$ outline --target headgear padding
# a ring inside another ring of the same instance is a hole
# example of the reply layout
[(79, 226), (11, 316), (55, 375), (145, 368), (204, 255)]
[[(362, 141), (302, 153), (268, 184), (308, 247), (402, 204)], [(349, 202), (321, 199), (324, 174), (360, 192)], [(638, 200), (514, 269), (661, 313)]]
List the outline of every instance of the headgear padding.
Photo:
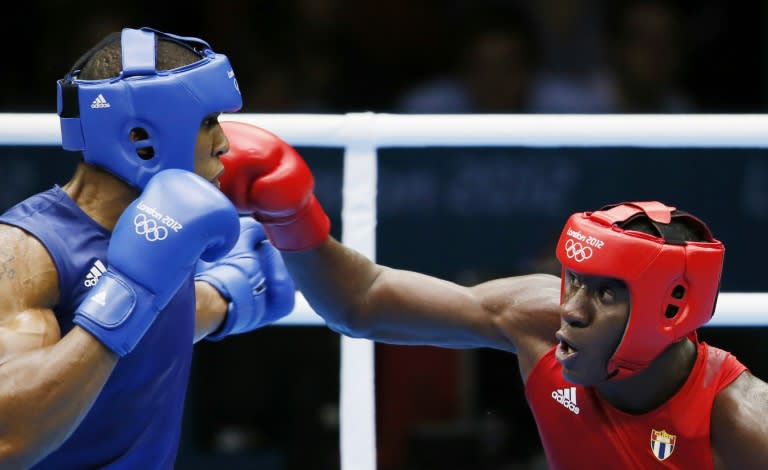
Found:
[[(699, 219), (658, 202), (631, 202), (604, 208), (598, 211), (573, 214), (566, 223), (558, 243), (556, 253), (563, 267), (562, 299), (565, 292), (565, 269), (586, 275), (616, 278), (626, 282), (630, 296), (630, 314), (622, 339), (608, 364), (608, 371), (614, 379), (627, 377), (644, 369), (669, 345), (685, 337), (710, 320), (713, 314), (718, 293), (724, 255), (724, 245), (714, 238), (704, 223)], [(705, 241), (686, 241), (669, 229), (673, 219), (684, 219), (699, 232)], [(620, 228), (624, 222), (646, 215), (662, 236)]]
[[(118, 76), (99, 80), (79, 80), (80, 69), (93, 54), (86, 54), (58, 84), (58, 113), (60, 117), (63, 148), (67, 150), (83, 151), (85, 162), (105, 168), (128, 183), (141, 189), (153, 175), (162, 170), (172, 168), (193, 171), (197, 135), (204, 117), (212, 113), (238, 111), (242, 105), (242, 100), (233, 71), (226, 56), (213, 52), (208, 44), (201, 39), (178, 36), (144, 28), (138, 30), (125, 28), (121, 33), (122, 70)], [(177, 43), (201, 56), (200, 60), (174, 69), (159, 71), (156, 67), (156, 36)], [(140, 140), (131, 137), (131, 130), (139, 130), (149, 138)]]

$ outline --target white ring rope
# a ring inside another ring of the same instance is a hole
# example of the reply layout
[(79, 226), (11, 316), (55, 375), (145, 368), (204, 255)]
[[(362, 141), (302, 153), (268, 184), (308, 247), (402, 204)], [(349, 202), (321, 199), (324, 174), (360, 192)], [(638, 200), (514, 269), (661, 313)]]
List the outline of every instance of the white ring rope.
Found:
[[(267, 114), (232, 114), (221, 119), (248, 122), (270, 130), (296, 146), (345, 148), (342, 220), (342, 242), (375, 260), (376, 193), (377, 181), (376, 149), (382, 147), (514, 146), (525, 147), (601, 147), (608, 146), (662, 148), (768, 148), (768, 115), (398, 115), (367, 113), (352, 113), (341, 115)], [(341, 461), (343, 470), (372, 470), (376, 468), (373, 344), (368, 341), (343, 338), (341, 354)], [(58, 117), (54, 114), (36, 114), (0, 113), (0, 146), (57, 146), (61, 144)], [(716, 314), (709, 326), (768, 326), (768, 293), (746, 293), (724, 292), (719, 297)], [(325, 323), (313, 311), (301, 294), (297, 292), (297, 303), (293, 313), (278, 323), (285, 325), (321, 325)]]
[[(380, 147), (458, 146), (599, 147), (608, 146), (708, 148), (717, 147), (740, 148), (768, 148), (768, 115), (757, 114), (745, 115), (459, 115), (402, 115), (363, 113), (313, 115), (301, 114), (242, 114), (224, 115), (222, 119), (248, 122), (269, 129), (295, 146), (342, 147), (361, 139)], [(0, 145), (60, 146), (59, 118), (54, 114), (17, 113), (0, 113)], [(362, 128), (352, 123), (362, 115), (366, 117), (367, 126)]]
[[(768, 148), (768, 115), (529, 115), (402, 115), (363, 113), (312, 115), (304, 114), (241, 114), (224, 115), (221, 120), (236, 120), (251, 123), (271, 130), (295, 146), (348, 148), (361, 143), (374, 150), (379, 147), (472, 146), (586, 147), (623, 146), (654, 148), (680, 147), (685, 148)], [(0, 146), (60, 146), (59, 117), (52, 113), (0, 113)], [(768, 293), (745, 293), (723, 292), (720, 297), (712, 326), (768, 326)], [(323, 325), (323, 320), (314, 313), (299, 293), (294, 312), (278, 323), (285, 325)], [(375, 174), (363, 170), (356, 181), (368, 181), (375, 195)], [(344, 211), (352, 199), (344, 197)], [(359, 158), (371, 157), (357, 151)], [(361, 197), (370, 197), (370, 192), (364, 192)], [(375, 222), (375, 213), (367, 215)], [(376, 172), (375, 164), (369, 171)], [(354, 158), (348, 151), (347, 158)]]

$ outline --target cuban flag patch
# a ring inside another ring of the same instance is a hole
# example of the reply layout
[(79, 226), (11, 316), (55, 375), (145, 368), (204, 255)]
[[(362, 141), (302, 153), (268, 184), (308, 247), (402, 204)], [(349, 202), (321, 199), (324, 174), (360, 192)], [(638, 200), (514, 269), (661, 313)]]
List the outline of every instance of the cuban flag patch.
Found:
[(652, 429), (651, 434), (650, 443), (651, 449), (654, 455), (659, 461), (663, 461), (670, 457), (674, 450), (675, 446), (676, 436), (668, 433), (664, 430), (658, 431)]

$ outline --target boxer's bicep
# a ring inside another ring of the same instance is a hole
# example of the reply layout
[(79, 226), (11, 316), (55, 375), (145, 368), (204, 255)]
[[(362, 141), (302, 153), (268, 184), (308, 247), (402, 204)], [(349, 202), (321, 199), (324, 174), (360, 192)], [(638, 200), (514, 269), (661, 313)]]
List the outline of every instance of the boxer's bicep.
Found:
[(60, 339), (60, 331), (52, 309), (58, 297), (58, 280), (56, 270), (47, 251), (38, 240), (18, 228), (0, 225), (0, 364), (17, 354), (40, 348), (54, 343)]
[(486, 311), (494, 312), (493, 318), (494, 324), (507, 344), (513, 345), (513, 348), (499, 348), (513, 351), (517, 354), (522, 378), (526, 379), (531, 369), (538, 361), (556, 342), (555, 333), (560, 325), (560, 278), (545, 274), (534, 274), (498, 279), (478, 285), (474, 289), (482, 299)]

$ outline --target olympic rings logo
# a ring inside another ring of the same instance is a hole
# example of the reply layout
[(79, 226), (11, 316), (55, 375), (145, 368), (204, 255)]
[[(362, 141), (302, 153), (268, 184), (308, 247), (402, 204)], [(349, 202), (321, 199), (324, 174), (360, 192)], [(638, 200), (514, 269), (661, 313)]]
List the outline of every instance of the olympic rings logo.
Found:
[(136, 215), (133, 221), (135, 226), (135, 230), (136, 234), (144, 236), (149, 242), (160, 241), (166, 239), (168, 235), (168, 231), (165, 227), (161, 226), (153, 219), (149, 218), (144, 214), (141, 213)]
[(569, 259), (573, 259), (577, 262), (581, 262), (586, 260), (592, 257), (593, 252), (591, 247), (582, 245), (580, 242), (574, 242), (571, 238), (565, 242), (565, 251), (566, 255)]

